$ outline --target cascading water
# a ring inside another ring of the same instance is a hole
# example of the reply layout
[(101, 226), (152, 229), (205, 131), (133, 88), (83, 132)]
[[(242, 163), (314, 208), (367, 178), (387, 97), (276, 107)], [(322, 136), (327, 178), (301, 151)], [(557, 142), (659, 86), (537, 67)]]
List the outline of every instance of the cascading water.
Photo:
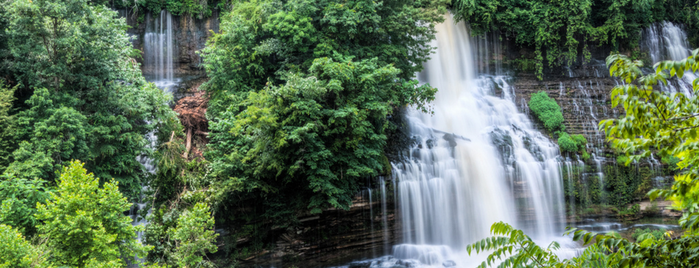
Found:
[(399, 259), (408, 259), (423, 265), (466, 265), (473, 262), (463, 250), (468, 244), (489, 236), (489, 228), (494, 222), (503, 221), (525, 230), (536, 239), (546, 239), (551, 235), (561, 236), (565, 223), (565, 212), (557, 147), (533, 127), (526, 115), (518, 112), (513, 92), (504, 76), (477, 75), (475, 58), (483, 53), (472, 50), (468, 30), (463, 22), (456, 24), (448, 17), (445, 22), (437, 26), (436, 53), (425, 65), (425, 71), (418, 75), (421, 80), (439, 89), (434, 103), (434, 114), (427, 114), (414, 110), (409, 111), (407, 117), (416, 146), (412, 148), (408, 160), (393, 164), (394, 179), (397, 183), (398, 198), (404, 243), (393, 247), (393, 255)]
[[(686, 33), (677, 25), (670, 22), (657, 23), (645, 29), (643, 33), (642, 47), (648, 52), (653, 65), (659, 61), (670, 60), (682, 60), (688, 57), (691, 51), (687, 39)], [(682, 93), (689, 96), (692, 94), (692, 81), (697, 78), (696, 73), (686, 72), (683, 78), (672, 82), (666, 86), (662, 86), (662, 89), (669, 92), (675, 92)]]
[(175, 49), (173, 37), (172, 15), (164, 9), (157, 18), (152, 18), (149, 12), (146, 25), (146, 32), (144, 35), (144, 72), (149, 80), (161, 88), (167, 89), (174, 85), (175, 81), (174, 72), (174, 61)]

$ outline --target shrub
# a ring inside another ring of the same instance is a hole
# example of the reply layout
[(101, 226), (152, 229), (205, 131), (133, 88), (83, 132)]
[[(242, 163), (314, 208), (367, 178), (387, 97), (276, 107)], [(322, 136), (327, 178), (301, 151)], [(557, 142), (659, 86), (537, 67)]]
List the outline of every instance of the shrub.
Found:
[(584, 150), (587, 143), (587, 141), (585, 137), (581, 134), (572, 134), (574, 135), (570, 135), (571, 139), (574, 140), (577, 145), (579, 150)]
[(671, 168), (669, 169), (675, 170), (679, 168), (677, 165), (677, 164), (682, 160), (674, 156), (670, 155), (671, 156), (665, 156), (661, 158), (662, 163), (666, 164)]
[(590, 155), (586, 152), (588, 151), (583, 151), (582, 156), (581, 156), (583, 161), (588, 161), (590, 157)]
[(543, 122), (545, 128), (550, 132), (554, 132), (558, 130), (565, 130), (563, 123), (564, 118), (563, 117), (560, 106), (556, 102), (556, 101), (548, 96), (546, 92), (540, 91), (531, 96), (531, 98), (529, 102), (529, 106), (532, 111), (541, 122)]
[(625, 165), (626, 163), (627, 161), (628, 163), (629, 158), (626, 156), (618, 156), (617, 159), (617, 163), (621, 165)]
[(578, 146), (576, 142), (572, 139), (568, 133), (562, 132), (559, 134), (558, 143), (559, 146), (562, 154), (564, 152), (569, 152), (574, 153), (578, 151)]
[(637, 240), (640, 236), (644, 234), (649, 233), (656, 239), (659, 240), (664, 238), (664, 234), (666, 230), (662, 229), (660, 229), (652, 230), (648, 228), (644, 229), (640, 228), (635, 230), (632, 236), (634, 240)]

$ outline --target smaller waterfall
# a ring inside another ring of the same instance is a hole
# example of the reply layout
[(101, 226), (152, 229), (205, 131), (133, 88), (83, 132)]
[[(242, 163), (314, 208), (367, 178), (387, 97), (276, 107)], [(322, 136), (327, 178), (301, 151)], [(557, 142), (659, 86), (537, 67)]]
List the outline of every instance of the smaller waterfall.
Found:
[(389, 251), (389, 237), (388, 228), (387, 209), (386, 200), (387, 202), (386, 189), (386, 184), (385, 180), (381, 177), (380, 182), (381, 201), (382, 219), (382, 223), (383, 237), (384, 243), (383, 254), (387, 254)]
[[(686, 33), (677, 25), (670, 22), (657, 23), (647, 28), (643, 31), (642, 48), (648, 52), (652, 62), (651, 64), (666, 60), (682, 60), (686, 58), (690, 55), (690, 50)], [(675, 93), (675, 92), (682, 93), (688, 96), (692, 95), (692, 81), (697, 78), (696, 73), (686, 72), (683, 78), (676, 81), (672, 81), (666, 86), (660, 86), (665, 91)]]
[(157, 18), (152, 19), (149, 12), (146, 25), (146, 32), (144, 36), (144, 73), (153, 77), (150, 81), (162, 88), (167, 86), (175, 82), (174, 73), (174, 51), (175, 47), (173, 37), (172, 15), (164, 9)]

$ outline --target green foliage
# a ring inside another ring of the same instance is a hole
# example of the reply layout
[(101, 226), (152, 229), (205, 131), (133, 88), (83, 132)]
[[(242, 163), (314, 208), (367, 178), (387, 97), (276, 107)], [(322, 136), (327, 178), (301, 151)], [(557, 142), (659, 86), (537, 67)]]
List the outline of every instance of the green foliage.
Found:
[(153, 14), (157, 14), (161, 12), (161, 10), (167, 10), (173, 15), (194, 17), (201, 19), (211, 17), (214, 11), (224, 11), (235, 1), (221, 0), (102, 0), (108, 2), (110, 6), (120, 9), (126, 9), (131, 11), (133, 16), (137, 16), (149, 12)]
[(641, 30), (654, 22), (671, 21), (685, 24), (689, 32), (688, 36), (694, 36), (693, 43), (697, 44), (697, 33), (699, 33), (699, 10), (695, 0), (657, 0), (639, 1), (617, 0), (567, 0), (557, 1), (537, 0), (533, 1), (525, 0), (456, 0), (452, 2), (456, 18), (467, 21), (476, 35), (491, 31), (497, 30), (514, 39), (520, 46), (534, 49), (537, 76), (542, 80), (544, 67), (557, 67), (563, 65), (570, 65), (575, 62), (584, 62), (590, 59), (589, 45), (612, 45), (614, 50), (633, 49), (638, 46)]
[(549, 97), (545, 91), (539, 91), (531, 96), (529, 103), (529, 107), (537, 118), (543, 123), (546, 130), (552, 133), (561, 130), (565, 130), (565, 126), (563, 124), (564, 119), (561, 110), (560, 106), (556, 103), (555, 99)]
[(649, 194), (652, 200), (658, 197), (674, 200), (677, 208), (687, 211), (680, 222), (691, 234), (699, 225), (699, 215), (696, 210), (699, 199), (699, 157), (695, 148), (699, 148), (699, 134), (697, 128), (699, 122), (696, 116), (699, 111), (699, 100), (696, 93), (699, 88), (699, 80), (693, 81), (694, 94), (687, 96), (681, 93), (670, 93), (661, 91), (656, 85), (660, 83), (666, 84), (668, 79), (674, 76), (681, 77), (687, 72), (696, 72), (699, 68), (699, 50), (694, 50), (688, 58), (680, 61), (667, 61), (655, 64), (656, 72), (644, 75), (641, 71), (642, 61), (633, 61), (622, 55), (611, 55), (607, 60), (611, 74), (624, 80), (624, 85), (615, 87), (612, 93), (612, 106), (623, 105), (626, 115), (619, 119), (611, 119), (600, 122), (600, 129), (605, 131), (608, 139), (614, 148), (626, 154), (629, 158), (629, 162), (650, 156), (653, 151), (664, 157), (671, 156), (681, 159), (676, 165), (684, 171), (675, 177), (675, 182), (671, 190), (655, 190)]
[(5, 80), (0, 79), (0, 173), (2, 173), (9, 164), (13, 161), (12, 156), (12, 152), (16, 149), (16, 145), (14, 142), (14, 135), (16, 131), (15, 122), (15, 118), (10, 114), (15, 98), (14, 93), (17, 88), (16, 86), (11, 88), (6, 85)]
[(114, 178), (119, 181), (123, 191), (134, 198), (140, 191), (144, 169), (136, 157), (151, 153), (147, 146), (146, 134), (172, 121), (167, 118), (174, 118), (174, 112), (166, 105), (167, 99), (159, 89), (144, 80), (136, 63), (130, 57), (133, 53), (132, 45), (126, 32), (127, 26), (124, 19), (119, 19), (116, 12), (100, 4), (82, 0), (16, 0), (8, 2), (3, 8), (7, 15), (8, 26), (5, 32), (9, 53), (6, 63), (8, 80), (17, 82), (17, 95), (28, 96), (13, 105), (19, 109), (14, 116), (16, 128), (12, 139), (19, 147), (11, 154), (14, 159), (6, 171), (20, 177), (53, 180), (68, 160), (77, 159), (85, 162), (87, 168), (102, 178)]
[(47, 267), (45, 260), (40, 251), (39, 251), (25, 239), (21, 233), (9, 226), (2, 224), (0, 224), (0, 251), (0, 268), (24, 268)]
[(502, 260), (497, 267), (566, 267), (554, 252), (560, 248), (560, 245), (554, 241), (547, 248), (543, 248), (538, 245), (528, 236), (522, 231), (514, 228), (508, 224), (501, 222), (496, 222), (491, 227), (491, 233), (494, 237), (489, 237), (467, 246), (466, 249), (469, 255), (473, 252), (477, 253), (486, 252), (491, 252), (486, 259), (477, 267), (482, 268), (492, 266)]
[(572, 134), (574, 135), (570, 135), (570, 137), (577, 145), (578, 146), (578, 150), (584, 150), (587, 143), (587, 141), (585, 137), (581, 134)]
[(604, 235), (572, 228), (566, 234), (572, 235), (574, 241), (579, 241), (584, 245), (589, 245), (579, 256), (569, 259), (559, 259), (555, 252), (560, 247), (556, 242), (552, 242), (547, 248), (543, 248), (533, 242), (529, 236), (505, 223), (500, 222), (492, 225), (491, 232), (494, 236), (489, 237), (467, 246), (467, 250), (470, 255), (473, 250), (477, 253), (485, 251), (490, 252), (486, 260), (479, 267), (488, 267), (496, 264), (500, 267), (555, 267), (559, 268), (606, 267), (632, 268), (649, 267), (694, 267), (699, 259), (699, 253), (696, 248), (699, 244), (699, 237), (693, 236), (670, 240), (656, 237), (648, 233), (639, 235), (634, 243), (622, 238), (616, 233), (611, 233)]
[(91, 173), (87, 173), (80, 161), (72, 161), (68, 167), (64, 168), (58, 182), (57, 191), (50, 193), (52, 199), (46, 204), (38, 204), (37, 219), (43, 221), (38, 230), (48, 239), (48, 243), (53, 250), (53, 262), (59, 265), (66, 265), (80, 267), (93, 267), (98, 263), (112, 267), (119, 267), (124, 265), (121, 256), (138, 256), (143, 257), (149, 248), (137, 241), (136, 231), (140, 228), (131, 224), (131, 218), (122, 214), (132, 206), (118, 190), (118, 183), (114, 181), (107, 182), (101, 187), (98, 179)]
[[(633, 216), (637, 215), (640, 211), (640, 205), (638, 204), (634, 204), (634, 205), (626, 209), (619, 211), (619, 215), (622, 216)], [(634, 239), (636, 239), (635, 236)]]
[(633, 239), (638, 241), (640, 236), (642, 239), (642, 235), (646, 234), (650, 234), (651, 235), (657, 240), (664, 240), (665, 238), (665, 234), (666, 230), (662, 229), (658, 229), (652, 230), (648, 228), (644, 229), (643, 228), (639, 228), (635, 230), (632, 236)]
[[(386, 118), (392, 111), (392, 104), (422, 103), (433, 95), (433, 89), (425, 86), (416, 89), (416, 81), (401, 83), (396, 82), (401, 71), (390, 65), (378, 66), (376, 59), (353, 62), (349, 57), (336, 62), (328, 58), (318, 58), (309, 69), (310, 74), (304, 77), (294, 74), (290, 74), (285, 85), (251, 93), (244, 103), (248, 108), (237, 116), (235, 125), (231, 130), (232, 135), (241, 136), (252, 144), (241, 162), (248, 163), (252, 169), (248, 176), (274, 179), (285, 183), (304, 182), (312, 193), (308, 207), (316, 214), (327, 205), (348, 209), (354, 194), (359, 188), (362, 178), (378, 175), (383, 170), (382, 153), (386, 143)], [(410, 101), (405, 94), (414, 91), (416, 101)], [(269, 180), (268, 185), (275, 183)]]
[(328, 207), (349, 208), (353, 196), (366, 177), (386, 172), (388, 138), (399, 128), (388, 119), (405, 106), (410, 105), (428, 111), (427, 102), (433, 99), (435, 90), (428, 85), (419, 86), (414, 77), (433, 50), (429, 43), (435, 36), (434, 24), (442, 21), (446, 4), (442, 1), (351, 1), (327, 0), (317, 1), (299, 0), (282, 2), (260, 1), (240, 1), (221, 18), (221, 32), (210, 39), (201, 54), (210, 80), (203, 86), (211, 96), (208, 106), (210, 141), (205, 155), (211, 167), (207, 177), (214, 186), (216, 201), (209, 204), (245, 209), (246, 213), (226, 213), (227, 223), (237, 226), (238, 233), (253, 236), (252, 247), (260, 248), (264, 242), (256, 238), (265, 237), (270, 225), (285, 226), (293, 225), (300, 210), (318, 213)]
[(678, 168), (678, 163), (682, 160), (672, 155), (668, 155), (670, 156), (665, 156), (661, 158), (662, 163), (666, 164), (667, 165), (673, 170), (677, 170)]
[(8, 225), (18, 229), (24, 234), (28, 236), (33, 236), (36, 232), (36, 227), (39, 223), (35, 217), (37, 204), (44, 203), (48, 200), (50, 191), (47, 187), (44, 186), (45, 182), (39, 179), (27, 180), (29, 179), (18, 178), (8, 175), (2, 175), (0, 178), (0, 223)]
[(197, 203), (193, 208), (184, 212), (177, 220), (177, 227), (169, 231), (172, 239), (176, 241), (177, 246), (175, 250), (174, 256), (177, 262), (180, 267), (209, 267), (214, 265), (209, 261), (204, 259), (207, 252), (214, 253), (218, 250), (215, 244), (215, 240), (218, 235), (214, 231), (214, 220), (212, 216), (208, 205), (201, 203)]
[(559, 147), (561, 151), (561, 153), (568, 152), (573, 153), (577, 152), (579, 147), (575, 140), (571, 138), (571, 136), (565, 132), (561, 132), (559, 135), (558, 142)]

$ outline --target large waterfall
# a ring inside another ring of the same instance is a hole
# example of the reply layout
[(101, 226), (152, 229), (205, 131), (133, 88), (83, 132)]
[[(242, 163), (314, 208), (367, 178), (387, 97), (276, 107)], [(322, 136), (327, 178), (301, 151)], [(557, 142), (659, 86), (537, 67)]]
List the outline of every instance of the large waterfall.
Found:
[(456, 24), (449, 18), (437, 27), (437, 36), (433, 45), (438, 48), (431, 60), (425, 63), (425, 71), (419, 74), (420, 80), (439, 89), (433, 105), (434, 115), (413, 110), (408, 112), (408, 121), (415, 144), (407, 161), (394, 164), (393, 174), (398, 183), (398, 199), (404, 244), (394, 246), (393, 253), (396, 258), (418, 260), (421, 265), (441, 265), (446, 262), (461, 266), (474, 261), (463, 250), (466, 245), (488, 236), (490, 225), (501, 220), (524, 230), (536, 239), (545, 239), (554, 235), (560, 236), (564, 230), (565, 212), (557, 146), (535, 129), (527, 116), (517, 110), (513, 89), (507, 84), (508, 76), (477, 75), (476, 56), (484, 54), (473, 49), (474, 45), (463, 22)]

